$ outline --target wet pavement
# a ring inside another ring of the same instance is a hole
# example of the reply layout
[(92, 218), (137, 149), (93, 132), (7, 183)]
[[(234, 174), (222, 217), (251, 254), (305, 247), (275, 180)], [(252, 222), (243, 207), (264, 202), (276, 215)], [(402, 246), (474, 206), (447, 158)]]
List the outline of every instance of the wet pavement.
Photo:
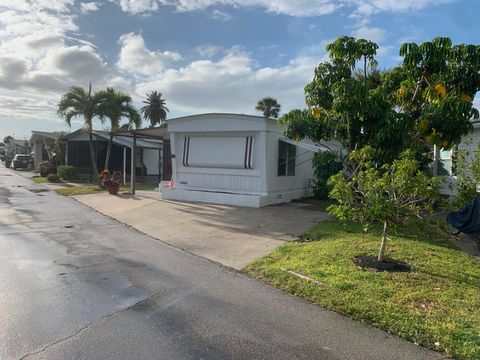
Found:
[(96, 359), (402, 359), (439, 359), (440, 355), (291, 296), (267, 285), (141, 234), (118, 222), (102, 215), (70, 198), (60, 196), (0, 166), (0, 359)]

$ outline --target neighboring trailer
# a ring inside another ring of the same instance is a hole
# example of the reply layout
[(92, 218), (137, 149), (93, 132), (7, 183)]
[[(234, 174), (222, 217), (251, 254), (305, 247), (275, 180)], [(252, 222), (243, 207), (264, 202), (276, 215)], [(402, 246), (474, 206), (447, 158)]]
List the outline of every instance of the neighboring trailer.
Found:
[[(437, 176), (442, 177), (444, 181), (441, 187), (441, 193), (445, 195), (456, 196), (456, 192), (451, 185), (458, 180), (457, 179), (454, 169), (455, 169), (455, 151), (452, 149), (445, 150), (438, 147), (439, 146), (434, 146), (433, 174)], [(467, 151), (469, 159), (471, 157), (479, 145), (480, 139), (480, 122), (473, 122), (474, 130), (472, 133), (462, 138), (462, 140), (458, 147)]]
[(256, 116), (232, 114), (202, 114), (167, 120), (171, 142), (173, 186), (162, 190), (164, 199), (258, 207), (285, 202), (311, 195), (310, 183), (313, 177), (312, 160), (316, 151), (320, 151), (320, 147), (306, 143), (294, 143), (282, 137), (283, 128), (274, 120)]
[[(154, 182), (159, 180), (160, 162), (160, 152), (163, 146), (162, 141), (151, 139), (147, 140), (143, 139), (138, 139), (136, 144), (135, 165), (135, 174), (141, 181)], [(67, 163), (77, 169), (78, 173), (87, 175), (91, 173), (90, 156), (90, 152), (88, 138), (88, 134), (82, 130), (78, 130), (66, 136), (67, 146)], [(110, 171), (121, 171), (129, 177), (131, 172), (131, 158), (133, 143), (132, 137), (123, 137), (120, 133), (113, 136), (113, 141), (109, 165)], [(92, 136), (96, 155), (97, 170), (100, 172), (104, 167), (110, 134), (107, 132), (93, 130)]]

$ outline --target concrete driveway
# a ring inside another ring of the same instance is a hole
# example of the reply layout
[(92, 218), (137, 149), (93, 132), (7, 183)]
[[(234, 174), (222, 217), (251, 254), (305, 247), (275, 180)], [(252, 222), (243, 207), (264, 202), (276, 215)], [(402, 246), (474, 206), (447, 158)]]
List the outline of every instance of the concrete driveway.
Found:
[(206, 204), (177, 202), (162, 200), (159, 193), (140, 191), (135, 195), (124, 195), (114, 196), (107, 194), (80, 195), (75, 197), (80, 202), (100, 212), (164, 242), (232, 268), (241, 269), (254, 260), (267, 254), (286, 241), (294, 240), (317, 222), (325, 219), (329, 216), (323, 212), (311, 210), (311, 206), (300, 203), (294, 203), (257, 209)]

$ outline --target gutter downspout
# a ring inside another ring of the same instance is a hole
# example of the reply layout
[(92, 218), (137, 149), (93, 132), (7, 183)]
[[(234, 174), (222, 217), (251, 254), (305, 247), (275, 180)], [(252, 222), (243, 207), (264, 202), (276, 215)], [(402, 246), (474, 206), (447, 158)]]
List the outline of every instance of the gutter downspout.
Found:
[(130, 190), (131, 194), (135, 194), (136, 170), (136, 135), (134, 132), (133, 137), (132, 155), (131, 158), (131, 188)]

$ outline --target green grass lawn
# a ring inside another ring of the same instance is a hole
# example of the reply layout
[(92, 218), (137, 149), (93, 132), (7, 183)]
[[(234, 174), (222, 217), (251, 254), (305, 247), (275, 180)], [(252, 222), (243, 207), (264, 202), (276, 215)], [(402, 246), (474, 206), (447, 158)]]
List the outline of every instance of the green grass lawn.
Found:
[(95, 185), (87, 184), (89, 185), (69, 186), (65, 186), (61, 188), (54, 190), (59, 194), (65, 196), (71, 196), (82, 195), (100, 193), (105, 192), (106, 190)]
[[(446, 238), (446, 231), (433, 226), (423, 230), (418, 226), (410, 226), (407, 233), (392, 235), (387, 250), (387, 257), (405, 261), (412, 266), (412, 273), (386, 273), (361, 270), (351, 260), (358, 255), (377, 255), (380, 239), (380, 232), (363, 233), (360, 227), (355, 225), (346, 226), (334, 219), (319, 224), (304, 235), (308, 242), (292, 242), (278, 248), (267, 256), (255, 262), (245, 269), (247, 273), (298, 296), (319, 304), (328, 309), (344, 314), (402, 337), (423, 346), (442, 351), (458, 359), (480, 359), (480, 263), (456, 248)], [(284, 271), (293, 271), (320, 281), (323, 285), (303, 280)]]
[(48, 183), (48, 181), (46, 177), (34, 176), (33, 178), (32, 176), (32, 181), (35, 181), (33, 182), (41, 184), (44, 183)]
[[(58, 184), (64, 186), (64, 188), (56, 189), (55, 190), (58, 194), (66, 196), (71, 196), (91, 194), (100, 193), (107, 191), (103, 188), (99, 188), (97, 185), (91, 184), (73, 185), (63, 184)], [(146, 183), (144, 184), (136, 184), (136, 190), (154, 190), (159, 185), (155, 184)], [(129, 191), (129, 186), (122, 186), (118, 192), (124, 192)]]

